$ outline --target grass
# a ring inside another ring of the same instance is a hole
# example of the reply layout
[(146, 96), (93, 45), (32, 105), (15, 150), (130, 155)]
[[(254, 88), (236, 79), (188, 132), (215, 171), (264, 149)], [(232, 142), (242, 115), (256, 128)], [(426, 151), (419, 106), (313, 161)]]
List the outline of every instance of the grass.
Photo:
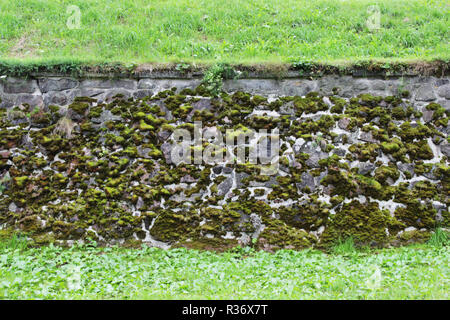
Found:
[[(394, 61), (401, 60), (428, 60), (439, 59), (448, 60), (450, 56), (449, 37), (449, 6), (446, 0), (413, 0), (409, 1), (389, 0), (370, 1), (362, 0), (320, 0), (316, 1), (298, 0), (200, 0), (196, 1), (180, 0), (106, 0), (102, 1), (86, 0), (0, 0), (0, 61), (19, 63), (45, 63), (52, 61), (93, 63), (120, 62), (126, 64), (138, 64), (150, 62), (175, 62), (204, 63), (221, 62), (251, 64), (256, 63), (287, 63), (301, 61), (339, 62), (370, 59)], [(366, 24), (374, 12), (369, 7), (375, 3), (379, 6), (381, 29), (371, 31)], [(70, 29), (67, 24), (74, 26), (76, 12), (68, 9), (69, 4), (80, 8), (80, 28)]]
[(38, 248), (28, 247), (23, 237), (14, 237), (0, 246), (0, 298), (7, 299), (450, 299), (450, 270), (449, 266), (450, 250), (448, 239), (444, 240), (441, 233), (435, 240), (430, 240), (429, 244), (381, 250), (368, 249), (362, 251), (354, 248), (351, 240), (339, 242), (329, 254), (314, 250), (295, 251), (283, 250), (273, 254), (261, 251), (257, 252), (250, 248), (238, 248), (221, 254), (212, 252), (182, 249), (163, 250), (154, 248), (131, 249), (119, 248), (99, 248), (94, 243), (64, 248), (51, 245)]

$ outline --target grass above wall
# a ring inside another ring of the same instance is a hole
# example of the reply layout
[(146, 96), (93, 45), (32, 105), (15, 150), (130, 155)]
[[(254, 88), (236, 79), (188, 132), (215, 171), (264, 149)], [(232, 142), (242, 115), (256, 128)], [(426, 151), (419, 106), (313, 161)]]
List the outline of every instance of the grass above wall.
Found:
[(38, 248), (30, 248), (24, 240), (16, 236), (9, 240), (0, 242), (0, 299), (449, 299), (450, 287), (450, 249), (447, 236), (440, 231), (435, 233), (429, 243), (392, 249), (355, 249), (351, 240), (338, 243), (329, 254), (312, 249), (300, 251), (282, 250), (273, 254), (248, 248), (237, 248), (221, 254), (208, 251), (177, 249), (164, 250), (153, 248), (134, 249), (98, 247), (94, 244), (76, 245), (68, 249), (51, 245)]
[[(0, 61), (47, 63), (56, 59), (66, 63), (76, 61), (93, 63), (120, 62), (126, 65), (153, 62), (171, 62), (212, 63), (218, 61), (233, 63), (289, 63), (299, 61), (332, 62), (376, 59), (390, 61), (450, 59), (449, 34), (449, 7), (445, 0), (414, 0), (410, 1), (384, 0), (376, 1), (380, 14), (380, 29), (370, 31), (365, 22), (376, 12), (369, 7), (376, 2), (361, 0), (321, 0), (317, 1), (295, 0), (222, 0), (208, 1), (169, 0), (163, 1), (128, 0), (80, 1), (20, 0), (12, 1), (0, 0)], [(66, 25), (77, 12), (68, 10), (69, 4), (78, 6), (81, 14), (80, 29), (71, 29)]]

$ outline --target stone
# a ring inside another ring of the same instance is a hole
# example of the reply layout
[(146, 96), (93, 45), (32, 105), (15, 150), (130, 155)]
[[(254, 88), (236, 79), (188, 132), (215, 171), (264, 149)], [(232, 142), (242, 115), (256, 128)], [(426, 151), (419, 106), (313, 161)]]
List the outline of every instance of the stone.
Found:
[(447, 144), (441, 145), (441, 151), (445, 156), (450, 157), (450, 145), (448, 142)]
[(358, 173), (362, 175), (365, 175), (374, 171), (376, 167), (375, 166), (373, 163), (367, 162), (363, 162), (365, 163), (359, 163), (357, 167), (358, 167)]
[(61, 106), (69, 104), (74, 100), (74, 93), (71, 89), (66, 91), (51, 91), (44, 94), (44, 104), (47, 106), (52, 105), (56, 105)]
[(26, 94), (19, 94), (16, 96), (15, 103), (13, 104), (17, 105), (24, 104), (28, 104), (32, 107), (40, 107), (44, 106), (44, 103), (42, 95)]
[(220, 174), (222, 171), (223, 167), (221, 166), (216, 166), (212, 168), (213, 172), (216, 174)]
[(13, 202), (12, 201), (9, 205), (8, 210), (12, 212), (16, 212), (18, 208), (16, 204)]
[(361, 131), (359, 138), (359, 140), (371, 143), (379, 143), (379, 141), (373, 138), (372, 132), (370, 130), (369, 132)]
[(285, 104), (280, 107), (279, 113), (283, 115), (295, 115), (295, 110), (293, 101), (291, 101)]
[(139, 210), (143, 207), (144, 207), (145, 204), (142, 198), (143, 197), (138, 197), (138, 199), (136, 205), (136, 209)]
[(166, 142), (161, 145), (161, 151), (163, 154), (167, 164), (171, 164), (172, 162), (171, 155), (172, 147), (173, 146), (169, 143)]
[(0, 158), (4, 159), (8, 159), (10, 157), (11, 153), (9, 150), (1, 150), (0, 153)]
[(424, 109), (422, 112), (423, 115), (422, 116), (424, 122), (426, 123), (430, 122), (433, 118), (434, 111), (432, 110), (430, 110)]
[(148, 96), (153, 96), (154, 92), (151, 90), (145, 89), (140, 90), (134, 91), (132, 95), (133, 97), (134, 98), (140, 100), (138, 99), (142, 99)]
[(172, 134), (172, 132), (168, 130), (159, 130), (157, 134), (158, 137), (160, 141), (166, 141)]
[(189, 175), (186, 175), (184, 176), (180, 179), (181, 184), (182, 183), (193, 183), (197, 181), (198, 180)]
[(6, 79), (2, 80), (3, 87), (3, 91), (6, 93), (16, 94), (23, 93), (33, 93), (37, 90), (39, 90), (39, 88), (36, 80), (19, 78), (7, 77)]
[(227, 194), (230, 190), (233, 184), (233, 180), (232, 178), (228, 178), (223, 181), (223, 182), (218, 185), (218, 194), (219, 196), (223, 196)]
[(363, 79), (358, 79), (360, 80), (356, 80), (353, 86), (356, 89), (360, 91), (364, 91), (368, 89), (369, 87), (369, 82), (367, 80)]
[(111, 89), (106, 91), (104, 95), (104, 100), (110, 102), (108, 101), (112, 101), (118, 95), (123, 96), (123, 99), (127, 99), (131, 97), (132, 96), (132, 92), (128, 90), (120, 88), (114, 88), (116, 89)]
[(438, 88), (437, 92), (440, 97), (443, 97), (447, 99), (450, 99), (450, 84), (448, 84), (443, 86), (442, 86)]
[(51, 91), (61, 91), (65, 90), (72, 89), (78, 86), (79, 82), (76, 80), (68, 78), (62, 78), (58, 79), (50, 78), (43, 78), (38, 80), (39, 86), (42, 93), (45, 93)]
[(210, 98), (201, 98), (200, 100), (192, 104), (193, 108), (193, 110), (211, 110), (213, 107), (212, 103)]
[(143, 79), (139, 80), (137, 87), (139, 89), (154, 89), (156, 87), (155, 83), (153, 79)]
[(414, 175), (414, 164), (410, 163), (406, 163), (398, 162), (397, 164), (397, 168), (402, 172), (408, 172), (409, 174)]
[(301, 152), (309, 154), (309, 159), (306, 160), (306, 165), (312, 168), (318, 168), (319, 166), (319, 160), (325, 159), (328, 157), (328, 153), (320, 151), (318, 151), (311, 147), (307, 147), (302, 149)]
[(90, 120), (94, 123), (99, 124), (103, 124), (109, 121), (119, 121), (123, 119), (120, 116), (112, 114), (113, 113), (109, 110), (104, 109), (100, 115), (100, 117), (98, 118), (93, 118)]
[(346, 130), (350, 122), (350, 119), (348, 118), (342, 118), (338, 121), (338, 125), (340, 129), (345, 130)]
[(425, 84), (418, 88), (417, 92), (416, 90), (415, 100), (418, 101), (432, 101), (436, 99), (433, 88), (430, 84)]
[(332, 153), (337, 155), (341, 157), (344, 157), (346, 153), (346, 150), (341, 148), (336, 148), (331, 151)]
[(309, 173), (307, 172), (303, 172), (301, 175), (301, 182), (297, 182), (296, 184), (297, 188), (301, 191), (306, 187), (307, 187), (311, 190), (309, 191), (314, 191), (316, 187), (315, 180), (313, 176)]
[(374, 80), (371, 82), (371, 86), (373, 90), (385, 90), (386, 86), (386, 85), (385, 81), (381, 80)]
[(152, 157), (148, 155), (149, 152), (153, 150), (150, 148), (145, 148), (141, 146), (139, 146), (138, 145), (137, 150), (139, 157), (146, 158), (150, 159)]
[(223, 170), (222, 170), (224, 174), (228, 174), (232, 173), (233, 169), (232, 167), (223, 167)]
[(84, 88), (94, 88), (111, 89), (115, 88), (116, 89), (121, 88), (119, 89), (136, 90), (137, 88), (137, 82), (136, 80), (126, 79), (110, 79), (106, 80), (102, 79), (90, 79), (88, 80), (83, 80), (81, 83), (81, 87)]
[(247, 173), (241, 172), (240, 173), (236, 173), (235, 177), (236, 181), (236, 185), (238, 189), (241, 188), (245, 187), (245, 186), (242, 182), (243, 179), (249, 176)]

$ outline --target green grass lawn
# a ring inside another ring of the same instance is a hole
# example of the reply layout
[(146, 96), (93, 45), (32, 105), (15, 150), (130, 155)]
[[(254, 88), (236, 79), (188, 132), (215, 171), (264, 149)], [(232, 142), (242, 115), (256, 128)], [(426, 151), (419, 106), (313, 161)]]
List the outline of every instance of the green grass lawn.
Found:
[[(357, 60), (416, 60), (449, 59), (449, 6), (447, 0), (381, 0), (377, 1), (353, 0), (276, 0), (154, 0), (105, 0), (101, 1), (87, 0), (0, 0), (0, 61), (38, 62), (61, 61), (141, 63), (150, 62), (185, 62), (208, 63), (219, 61), (233, 63), (255, 63), (309, 61), (332, 63)], [(369, 7), (375, 3), (379, 4), (380, 30), (370, 30), (365, 23), (376, 12)], [(80, 29), (71, 29), (66, 25), (76, 26), (75, 11), (67, 11), (69, 4), (78, 6), (81, 14)]]
[(245, 248), (219, 254), (214, 252), (179, 249), (164, 250), (152, 248), (135, 249), (113, 248), (102, 248), (90, 245), (74, 246), (69, 249), (53, 246), (29, 248), (17, 238), (0, 244), (0, 298), (7, 299), (450, 299), (449, 246), (437, 245), (425, 245), (379, 250), (355, 250), (346, 243), (338, 246), (329, 254), (314, 250), (294, 251), (283, 250), (274, 254)]

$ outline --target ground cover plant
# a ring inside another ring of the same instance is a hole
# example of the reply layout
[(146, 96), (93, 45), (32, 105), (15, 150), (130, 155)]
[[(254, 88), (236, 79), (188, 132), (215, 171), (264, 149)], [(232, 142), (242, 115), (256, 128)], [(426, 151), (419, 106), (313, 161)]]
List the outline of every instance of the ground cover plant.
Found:
[(277, 1), (263, 0), (236, 0), (198, 1), (176, 0), (162, 1), (128, 0), (82, 1), (78, 0), (62, 1), (21, 0), (13, 1), (1, 0), (0, 5), (0, 56), (2, 61), (16, 61), (20, 63), (32, 61), (46, 62), (54, 60), (69, 61), (95, 61), (101, 63), (112, 61), (131, 63), (175, 61), (198, 62), (224, 61), (233, 63), (317, 61), (333, 62), (365, 59), (410, 60), (449, 59), (449, 7), (445, 0), (415, 0), (411, 1), (381, 0), (376, 2), (363, 0), (343, 1), (322, 0), (318, 1), (294, 0)]
[(7, 299), (448, 299), (450, 290), (449, 248), (445, 233), (439, 230), (427, 244), (380, 250), (356, 248), (350, 239), (338, 243), (328, 252), (313, 250), (281, 250), (275, 253), (254, 250), (250, 248), (235, 248), (224, 253), (182, 249), (165, 250), (145, 247), (141, 249), (107, 248), (98, 247), (93, 243), (65, 248), (51, 245), (35, 248), (28, 246), (25, 239), (16, 236), (0, 244), (0, 298)]

